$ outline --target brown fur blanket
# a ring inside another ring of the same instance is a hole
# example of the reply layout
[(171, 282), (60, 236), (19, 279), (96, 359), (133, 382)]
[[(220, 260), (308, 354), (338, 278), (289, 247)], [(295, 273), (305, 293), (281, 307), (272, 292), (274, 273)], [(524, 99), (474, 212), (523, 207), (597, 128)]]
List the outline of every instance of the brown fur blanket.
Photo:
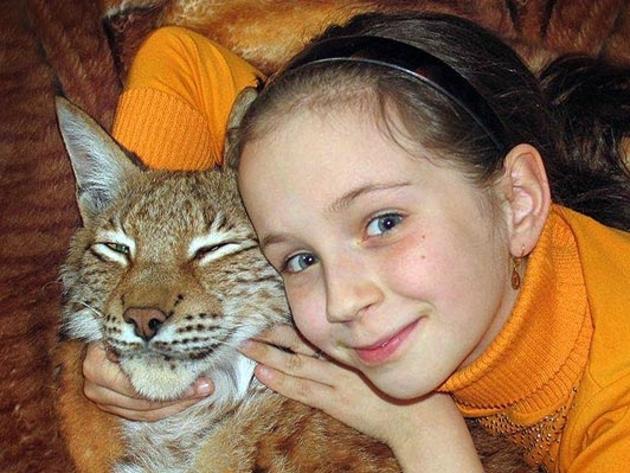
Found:
[[(192, 28), (228, 47), (268, 73), (300, 49), (303, 44), (333, 22), (342, 22), (357, 13), (371, 11), (434, 11), (450, 13), (469, 18), (494, 31), (514, 46), (532, 67), (536, 69), (559, 54), (580, 52), (625, 61), (630, 60), (630, 6), (626, 0), (378, 0), (328, 0), (306, 1), (282, 0), (232, 0), (228, 2), (217, 0), (103, 0), (104, 14), (110, 18), (127, 17), (120, 12), (153, 10), (156, 14), (155, 25), (174, 24)], [(132, 47), (125, 56), (126, 63), (133, 52)]]
[(92, 0), (5, 0), (0, 18), (0, 265), (0, 469), (3, 473), (32, 472), (71, 472), (73, 464), (60, 436), (55, 407), (54, 379), (60, 368), (52, 363), (51, 351), (56, 339), (56, 323), (61, 289), (56, 275), (72, 231), (79, 223), (74, 201), (71, 172), (57, 131), (53, 108), (53, 96), (61, 91), (108, 127), (111, 122), (116, 98), (133, 53), (146, 32), (161, 24), (183, 24), (202, 32), (225, 44), (268, 72), (331, 21), (347, 18), (354, 12), (378, 9), (394, 10), (415, 9), (447, 11), (469, 17), (500, 33), (520, 51), (534, 68), (559, 53), (578, 51), (630, 61), (630, 8), (626, 0), (401, 0), (295, 2), (290, 0), (234, 0), (229, 2), (208, 0), (103, 0), (99, 8)]
[(4, 1), (0, 21), (0, 227), (2, 244), (0, 250), (0, 469), (3, 473), (26, 472), (72, 472), (72, 465), (60, 438), (54, 404), (53, 378), (56, 370), (51, 361), (51, 350), (56, 338), (56, 324), (60, 295), (60, 286), (57, 280), (58, 266), (64, 257), (69, 236), (78, 223), (78, 214), (74, 207), (73, 184), (70, 167), (57, 131), (53, 97), (59, 87), (105, 123), (110, 123), (119, 87), (106, 38), (101, 29), (98, 10), (91, 1), (35, 1)]

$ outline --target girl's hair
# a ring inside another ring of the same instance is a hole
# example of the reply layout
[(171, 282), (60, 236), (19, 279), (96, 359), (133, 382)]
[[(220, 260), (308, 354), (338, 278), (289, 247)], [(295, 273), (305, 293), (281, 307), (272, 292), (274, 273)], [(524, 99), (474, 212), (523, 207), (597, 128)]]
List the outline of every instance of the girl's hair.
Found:
[[(630, 230), (630, 173), (624, 159), (622, 141), (630, 130), (630, 70), (583, 57), (563, 58), (552, 63), (541, 75), (540, 81), (531, 73), (512, 49), (486, 30), (464, 19), (442, 14), (372, 14), (359, 15), (344, 26), (331, 26), (315, 43), (341, 36), (374, 36), (390, 38), (413, 45), (444, 62), (466, 80), (482, 96), (504, 126), (504, 137), (507, 144), (529, 143), (539, 150), (544, 160), (554, 201), (591, 216), (608, 225)], [(232, 148), (230, 161), (236, 166), (244, 145), (263, 136), (292, 114), (304, 110), (326, 113), (349, 109), (372, 113), (389, 137), (413, 154), (424, 149), (455, 165), (483, 187), (491, 183), (502, 173), (505, 152), (499, 152), (496, 145), (482, 125), (444, 94), (397, 69), (364, 63), (341, 62), (314, 64), (280, 73), (262, 92), (245, 114), (238, 129), (231, 131)]]

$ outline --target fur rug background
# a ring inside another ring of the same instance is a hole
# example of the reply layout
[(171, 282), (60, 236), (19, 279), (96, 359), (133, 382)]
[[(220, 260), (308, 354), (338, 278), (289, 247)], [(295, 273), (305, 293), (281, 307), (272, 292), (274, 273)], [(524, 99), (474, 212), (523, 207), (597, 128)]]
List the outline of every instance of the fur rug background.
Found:
[(122, 80), (136, 49), (147, 32), (161, 23), (187, 25), (221, 42), (269, 72), (331, 21), (343, 19), (358, 11), (416, 9), (447, 11), (469, 17), (500, 33), (516, 47), (534, 69), (559, 53), (580, 51), (630, 62), (630, 6), (626, 0), (421, 0), (300, 1), (282, 0), (102, 0), (101, 6), (90, 0), (0, 0), (3, 13), (0, 17), (0, 345), (0, 471), (4, 473), (33, 472), (68, 473), (74, 470), (61, 438), (54, 406), (54, 378), (59, 369), (53, 365), (51, 353), (56, 337), (56, 320), (61, 292), (56, 273), (73, 229), (80, 223), (74, 202), (71, 170), (58, 135), (53, 106), (53, 95), (61, 92), (109, 127)]
[(580, 52), (620, 60), (630, 61), (630, 4), (625, 0), (326, 0), (305, 1), (285, 0), (159, 0), (101, 0), (104, 14), (112, 19), (124, 12), (152, 9), (156, 12), (155, 25), (173, 24), (187, 26), (223, 44), (268, 73), (300, 49), (303, 44), (333, 22), (342, 22), (357, 13), (371, 11), (397, 11), (406, 10), (446, 12), (466, 17), (496, 32), (516, 48), (535, 70), (557, 54)]
[(3, 1), (0, 18), (0, 204), (0, 430), (0, 470), (4, 473), (24, 472), (67, 473), (74, 469), (60, 437), (54, 406), (53, 378), (55, 370), (51, 360), (51, 350), (56, 338), (56, 322), (60, 296), (57, 272), (72, 231), (80, 223), (74, 204), (74, 189), (69, 162), (58, 134), (54, 110), (53, 94), (61, 89), (106, 124), (110, 123), (118, 92), (120, 88), (107, 42), (99, 21), (99, 11), (93, 1), (34, 0), (30, 1)]

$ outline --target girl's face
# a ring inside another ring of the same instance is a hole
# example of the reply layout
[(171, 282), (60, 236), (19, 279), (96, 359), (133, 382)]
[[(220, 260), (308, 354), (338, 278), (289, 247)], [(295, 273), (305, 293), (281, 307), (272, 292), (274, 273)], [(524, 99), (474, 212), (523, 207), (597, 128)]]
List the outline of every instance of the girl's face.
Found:
[(503, 216), (482, 204), (485, 195), (459, 172), (409, 155), (383, 135), (372, 119), (365, 120), (350, 112), (327, 115), (304, 112), (285, 121), (269, 135), (245, 146), (239, 173), (242, 196), (267, 258), (283, 276), (295, 323), (304, 336), (330, 356), (363, 372), (380, 390), (396, 398), (411, 399), (435, 390), (458, 368), (473, 361), (493, 340), (511, 311), (516, 296), (509, 283), (509, 253), (502, 234)]

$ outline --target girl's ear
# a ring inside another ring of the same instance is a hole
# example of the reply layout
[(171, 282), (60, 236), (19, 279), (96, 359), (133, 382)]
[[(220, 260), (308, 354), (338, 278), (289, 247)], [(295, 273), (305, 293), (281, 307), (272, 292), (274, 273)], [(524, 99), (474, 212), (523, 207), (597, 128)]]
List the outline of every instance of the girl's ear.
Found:
[(528, 144), (519, 144), (508, 153), (504, 162), (504, 173), (500, 184), (507, 201), (507, 217), (510, 252), (515, 257), (526, 256), (532, 251), (540, 236), (550, 210), (551, 202), (550, 190), (544, 166), (540, 154), (536, 148)]

